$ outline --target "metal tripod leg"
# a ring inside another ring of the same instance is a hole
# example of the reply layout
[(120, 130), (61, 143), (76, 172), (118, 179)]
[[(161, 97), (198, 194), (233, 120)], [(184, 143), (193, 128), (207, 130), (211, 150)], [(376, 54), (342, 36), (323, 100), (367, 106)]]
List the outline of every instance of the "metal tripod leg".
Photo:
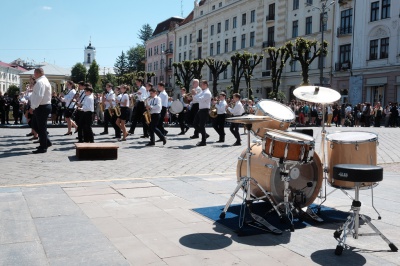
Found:
[(234, 191), (231, 195), (229, 199), (224, 208), (219, 217), (222, 219), (225, 218), (225, 215), (227, 211), (231, 204), (232, 204), (233, 200), (240, 189), (241, 187), (242, 189), (243, 184), (249, 182), (248, 179), (248, 177), (242, 177)]

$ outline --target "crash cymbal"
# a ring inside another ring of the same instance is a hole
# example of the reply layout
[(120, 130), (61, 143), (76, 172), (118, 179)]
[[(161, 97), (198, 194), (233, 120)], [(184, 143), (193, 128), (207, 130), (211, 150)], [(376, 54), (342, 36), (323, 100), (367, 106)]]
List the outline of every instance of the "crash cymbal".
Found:
[(331, 103), (336, 101), (340, 99), (341, 95), (336, 91), (330, 88), (318, 86), (303, 86), (296, 88), (293, 92), (293, 94), (299, 99), (310, 102), (317, 103)]
[(244, 115), (244, 116), (231, 117), (226, 119), (227, 122), (235, 123), (248, 124), (252, 124), (256, 122), (266, 121), (270, 121), (272, 120), (268, 117), (264, 116), (248, 115)]

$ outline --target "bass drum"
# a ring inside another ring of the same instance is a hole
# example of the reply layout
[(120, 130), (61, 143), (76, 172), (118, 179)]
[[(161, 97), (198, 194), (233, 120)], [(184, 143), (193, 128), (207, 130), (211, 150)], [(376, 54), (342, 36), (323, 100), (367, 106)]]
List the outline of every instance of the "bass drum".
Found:
[[(323, 177), (322, 165), (320, 159), (316, 153), (314, 153), (313, 161), (306, 164), (297, 164), (290, 170), (289, 175), (292, 178), (289, 183), (289, 187), (291, 191), (291, 195), (289, 201), (293, 201), (293, 195), (298, 195), (302, 193), (302, 200), (298, 204), (301, 208), (310, 205), (316, 198), (321, 188)], [(280, 171), (275, 161), (270, 159), (263, 155), (262, 146), (253, 145), (251, 151), (255, 155), (252, 155), (250, 161), (251, 175), (268, 193), (269, 191), (276, 204), (284, 201), (284, 182), (281, 180)], [(245, 160), (239, 160), (237, 166), (237, 180), (239, 181), (242, 176), (246, 176), (247, 170), (247, 164)], [(251, 182), (251, 195), (255, 197), (260, 197), (264, 195), (260, 189)], [(246, 158), (246, 149), (241, 153), (241, 158)]]
[(178, 114), (182, 112), (184, 108), (183, 104), (182, 103), (179, 99), (174, 100), (171, 104), (171, 105), (169, 109), (170, 113), (174, 114)]

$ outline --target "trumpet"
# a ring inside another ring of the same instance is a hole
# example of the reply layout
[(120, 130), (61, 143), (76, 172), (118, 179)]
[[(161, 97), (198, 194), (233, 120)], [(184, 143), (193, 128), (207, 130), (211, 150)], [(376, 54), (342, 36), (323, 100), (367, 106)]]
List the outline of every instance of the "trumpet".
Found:
[(145, 99), (144, 103), (146, 108), (146, 110), (143, 114), (144, 118), (146, 124), (149, 125), (151, 122), (151, 115), (150, 110), (147, 109), (147, 108), (149, 105), (148, 101), (150, 98), (150, 97), (146, 99)]

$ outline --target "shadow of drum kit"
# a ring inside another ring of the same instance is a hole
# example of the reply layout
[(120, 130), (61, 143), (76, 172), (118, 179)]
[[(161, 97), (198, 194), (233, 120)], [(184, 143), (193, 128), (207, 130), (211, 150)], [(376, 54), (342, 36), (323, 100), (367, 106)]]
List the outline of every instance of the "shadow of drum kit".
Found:
[[(294, 94), (298, 99), (323, 105), (320, 158), (315, 151), (315, 140), (312, 136), (292, 131), (287, 131), (290, 125), (295, 119), (295, 113), (288, 107), (273, 100), (261, 100), (256, 106), (255, 115), (250, 115), (228, 118), (227, 122), (240, 123), (247, 128), (247, 148), (243, 150), (238, 160), (237, 169), (237, 185), (219, 217), (223, 220), (227, 211), (237, 193), (243, 189), (243, 206), (248, 209), (255, 223), (245, 223), (249, 225), (278, 235), (283, 232), (270, 224), (262, 217), (251, 212), (251, 204), (255, 201), (262, 200), (269, 201), (272, 207), (267, 213), (276, 212), (282, 221), (288, 221), (292, 232), (294, 231), (293, 219), (295, 215), (300, 215), (318, 222), (324, 222), (309, 206), (318, 197), (321, 201), (317, 208), (317, 214), (327, 197), (327, 184), (342, 191), (351, 198), (353, 198), (344, 190), (359, 188), (372, 189), (378, 182), (358, 182), (353, 182), (344, 180), (333, 175), (333, 168), (339, 164), (376, 166), (377, 160), (377, 153), (378, 137), (375, 133), (357, 131), (353, 132), (337, 132), (326, 135), (325, 126), (325, 111), (326, 104), (338, 101), (342, 97), (338, 92), (330, 88), (315, 86), (303, 86), (294, 90)], [(239, 218), (239, 227), (242, 228), (245, 222), (244, 210)], [(257, 139), (254, 143), (250, 143), (250, 131)], [(338, 240), (342, 249), (345, 245), (343, 240)], [(328, 147), (326, 156), (326, 142)], [(301, 209), (307, 207), (306, 212)]]

